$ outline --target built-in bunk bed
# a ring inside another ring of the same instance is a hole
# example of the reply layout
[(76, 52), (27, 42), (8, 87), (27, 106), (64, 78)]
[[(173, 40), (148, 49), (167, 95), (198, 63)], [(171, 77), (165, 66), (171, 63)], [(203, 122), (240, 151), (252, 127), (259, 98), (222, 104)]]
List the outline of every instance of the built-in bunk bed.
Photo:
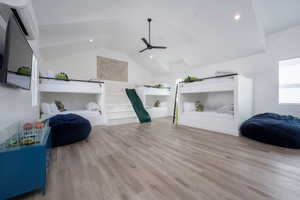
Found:
[[(50, 118), (58, 114), (69, 114), (71, 113), (79, 115), (89, 120), (92, 126), (101, 125), (105, 123), (105, 119), (103, 113), (103, 103), (104, 87), (104, 83), (99, 81), (91, 81), (77, 80), (71, 79), (67, 81), (58, 79), (52, 78), (41, 77), (39, 86), (40, 98), (40, 105), (41, 114), (40, 118), (43, 120)], [(62, 102), (66, 110), (60, 110), (55, 108), (55, 101)], [(47, 109), (47, 103), (50, 106)]]
[(178, 99), (177, 122), (178, 124), (196, 128), (204, 129), (216, 132), (224, 133), (237, 136), (239, 135), (239, 125), (252, 115), (253, 99), (253, 84), (252, 80), (241, 75), (235, 74), (233, 75), (229, 75), (218, 77), (213, 77), (190, 83), (181, 82), (178, 86)]
[(171, 91), (170, 87), (162, 87), (158, 88), (151, 86), (144, 86), (140, 87), (137, 87), (136, 90), (138, 95), (143, 103), (144, 106), (151, 117), (152, 118), (157, 118), (170, 116), (169, 107), (169, 103), (170, 99)]

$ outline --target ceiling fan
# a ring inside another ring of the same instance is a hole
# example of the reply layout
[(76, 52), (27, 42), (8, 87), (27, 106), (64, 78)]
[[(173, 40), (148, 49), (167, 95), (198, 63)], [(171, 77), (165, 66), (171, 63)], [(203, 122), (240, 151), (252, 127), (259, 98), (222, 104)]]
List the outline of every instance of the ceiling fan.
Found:
[(149, 24), (149, 37), (148, 41), (144, 38), (142, 38), (142, 41), (145, 43), (146, 47), (146, 48), (138, 52), (141, 53), (147, 50), (156, 49), (165, 49), (168, 47), (162, 46), (153, 46), (151, 43), (151, 23), (152, 19), (150, 18), (147, 19), (147, 20)]

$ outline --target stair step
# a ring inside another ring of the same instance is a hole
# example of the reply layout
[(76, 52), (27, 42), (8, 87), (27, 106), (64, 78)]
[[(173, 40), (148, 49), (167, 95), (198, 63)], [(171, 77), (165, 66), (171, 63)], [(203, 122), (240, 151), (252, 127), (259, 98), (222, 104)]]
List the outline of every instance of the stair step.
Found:
[(129, 123), (138, 122), (138, 119), (128, 98), (125, 91), (125, 88), (132, 88), (136, 87), (132, 84), (126, 83), (127, 82), (122, 82), (106, 81), (105, 84), (106, 97), (105, 98), (105, 108), (107, 117), (108, 125), (126, 124)]

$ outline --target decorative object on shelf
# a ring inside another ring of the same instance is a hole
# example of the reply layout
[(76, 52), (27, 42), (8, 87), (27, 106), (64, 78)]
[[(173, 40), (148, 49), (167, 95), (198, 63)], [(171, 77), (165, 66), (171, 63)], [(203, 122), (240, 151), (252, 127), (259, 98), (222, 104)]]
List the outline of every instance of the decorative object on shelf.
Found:
[(196, 111), (199, 112), (203, 112), (204, 111), (204, 107), (201, 103), (200, 101), (196, 101), (195, 103)]
[(163, 85), (162, 84), (158, 84), (153, 86), (155, 88), (163, 88)]
[(154, 107), (160, 107), (160, 101), (158, 100), (154, 103)]
[(31, 130), (33, 127), (32, 123), (26, 123), (23, 125), (23, 129), (26, 130)]
[(31, 68), (23, 66), (24, 67), (19, 67), (17, 71), (17, 74), (27, 76), (31, 76)]
[(24, 124), (20, 123), (19, 128), (17, 128), (17, 132), (7, 139), (4, 143), (0, 144), (0, 149), (4, 149), (21, 146), (27, 145), (38, 144), (41, 142), (42, 134), (48, 130), (48, 123), (39, 122), (31, 123), (28, 122)]
[(44, 128), (45, 124), (46, 123), (40, 122), (36, 122), (35, 125), (36, 130), (37, 129), (41, 129)]
[(68, 81), (69, 81), (69, 77), (66, 73), (62, 72), (59, 73), (55, 75), (55, 78), (58, 79)]
[(185, 78), (184, 81), (185, 82), (192, 82), (197, 81), (200, 79), (196, 77), (194, 77), (189, 76)]
[(55, 103), (57, 107), (60, 112), (66, 111), (66, 110), (63, 103), (61, 101), (55, 100)]

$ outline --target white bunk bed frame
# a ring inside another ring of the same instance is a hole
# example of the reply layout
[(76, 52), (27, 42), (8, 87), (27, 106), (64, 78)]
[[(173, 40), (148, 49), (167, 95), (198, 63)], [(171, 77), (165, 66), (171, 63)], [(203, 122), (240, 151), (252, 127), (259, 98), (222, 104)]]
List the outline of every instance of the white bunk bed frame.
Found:
[(142, 86), (144, 87), (138, 87), (137, 86), (136, 91), (142, 102), (144, 106), (148, 112), (151, 118), (157, 118), (170, 116), (169, 110), (169, 106), (165, 107), (158, 107), (146, 108), (146, 100), (147, 96), (161, 96), (170, 97), (171, 93), (170, 88), (157, 88), (146, 86)]
[[(234, 74), (229, 78), (223, 78), (226, 76), (216, 77), (215, 81), (207, 81), (204, 79), (203, 81), (188, 83), (179, 83), (178, 88), (178, 115), (177, 121), (178, 125), (182, 125), (196, 128), (203, 129), (215, 132), (223, 133), (236, 136), (239, 136), (239, 128), (241, 124), (246, 120), (252, 116), (253, 108), (253, 81), (250, 79), (238, 74)], [(234, 113), (232, 117), (229, 115), (217, 113), (207, 112), (184, 112), (183, 107), (183, 97), (187, 94), (192, 94), (211, 93), (214, 92), (233, 92), (234, 109)]]
[(104, 93), (105, 91), (104, 86), (104, 82), (100, 81), (89, 81), (83, 80), (71, 79), (67, 81), (53, 78), (44, 77), (40, 77), (39, 92), (42, 93), (51, 93), (74, 94), (92, 94), (96, 95), (96, 103), (100, 106), (101, 110), (101, 115), (98, 111), (80, 110), (72, 110), (64, 111), (59, 113), (47, 114), (42, 114), (41, 119), (43, 120), (47, 118), (51, 117), (57, 114), (67, 114), (71, 113), (80, 115), (89, 120), (93, 126), (101, 125), (105, 124), (106, 119), (105, 115), (104, 104)]

